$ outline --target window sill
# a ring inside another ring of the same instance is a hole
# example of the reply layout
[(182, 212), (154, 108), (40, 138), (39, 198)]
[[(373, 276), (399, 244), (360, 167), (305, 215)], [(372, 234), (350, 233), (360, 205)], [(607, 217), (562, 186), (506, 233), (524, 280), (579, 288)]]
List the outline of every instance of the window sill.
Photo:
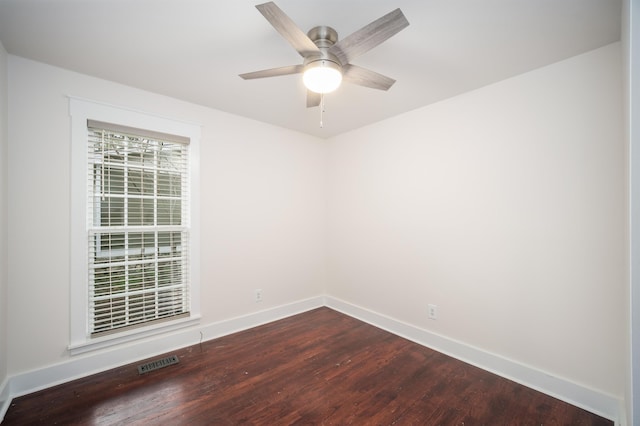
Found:
[(153, 336), (196, 325), (200, 322), (200, 316), (194, 316), (169, 322), (146, 327), (143, 327), (119, 333), (96, 338), (89, 338), (88, 336), (86, 341), (73, 343), (68, 346), (69, 355), (73, 356), (78, 355), (93, 351), (111, 347), (117, 345)]

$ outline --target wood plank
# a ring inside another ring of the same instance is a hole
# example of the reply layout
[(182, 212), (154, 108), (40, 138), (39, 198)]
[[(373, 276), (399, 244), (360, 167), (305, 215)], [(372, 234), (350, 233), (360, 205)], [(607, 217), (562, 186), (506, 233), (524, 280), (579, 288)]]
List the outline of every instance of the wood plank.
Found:
[(614, 425), (610, 421), (541, 393), (429, 349), (327, 308), (319, 309), (175, 351), (181, 361), (177, 364), (139, 375), (135, 363), (14, 399), (2, 425), (48, 424), (87, 425), (145, 424), (285, 425), (294, 424), (363, 425)]

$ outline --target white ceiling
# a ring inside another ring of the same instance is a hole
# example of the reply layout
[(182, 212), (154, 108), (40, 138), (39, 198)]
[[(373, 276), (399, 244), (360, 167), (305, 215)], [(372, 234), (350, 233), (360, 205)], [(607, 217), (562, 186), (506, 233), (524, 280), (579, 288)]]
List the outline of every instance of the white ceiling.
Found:
[(302, 59), (254, 7), (260, 0), (0, 0), (0, 40), (9, 53), (292, 129), (326, 138), (618, 41), (621, 30), (621, 0), (276, 0), (276, 4), (305, 32), (315, 25), (327, 25), (336, 29), (342, 38), (399, 6), (411, 24), (408, 28), (352, 62), (396, 79), (396, 83), (387, 93), (344, 83), (336, 92), (326, 96), (325, 128), (319, 128), (320, 108), (307, 109), (300, 75), (244, 81), (237, 74), (258, 70), (301, 63)]

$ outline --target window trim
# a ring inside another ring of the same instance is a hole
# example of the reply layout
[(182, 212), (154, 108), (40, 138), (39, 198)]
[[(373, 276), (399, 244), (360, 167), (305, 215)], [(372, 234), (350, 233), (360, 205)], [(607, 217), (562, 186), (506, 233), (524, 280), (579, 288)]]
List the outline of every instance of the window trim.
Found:
[[(200, 155), (201, 126), (126, 108), (75, 97), (69, 97), (71, 124), (70, 214), (70, 342), (68, 348), (71, 355), (79, 354), (190, 326), (200, 322), (200, 211), (199, 207)], [(190, 235), (189, 243), (190, 259), (190, 313), (188, 317), (165, 321), (98, 337), (92, 337), (89, 332), (88, 315), (88, 245), (87, 200), (88, 192), (86, 186), (87, 148), (88, 139), (87, 124), (88, 120), (107, 122), (133, 128), (174, 135), (190, 139), (189, 169), (190, 173)]]

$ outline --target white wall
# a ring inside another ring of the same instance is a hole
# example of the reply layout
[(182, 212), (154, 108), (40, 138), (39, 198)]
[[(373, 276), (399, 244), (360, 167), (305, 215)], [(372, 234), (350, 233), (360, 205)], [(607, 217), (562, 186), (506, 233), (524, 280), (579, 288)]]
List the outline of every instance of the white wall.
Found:
[[(329, 157), (329, 188), (328, 295), (593, 389), (622, 399), (624, 391), (625, 305), (625, 154), (622, 130), (622, 78), (620, 45), (615, 44), (331, 139)], [(438, 305), (438, 320), (427, 319), (427, 304)]]
[[(316, 138), (42, 64), (9, 55), (9, 159), (8, 217), (11, 224), (8, 234), (9, 256), (9, 322), (7, 355), (9, 374), (15, 374), (64, 362), (68, 359), (69, 329), (69, 210), (70, 125), (67, 95), (81, 97), (202, 125), (201, 161), (201, 237), (202, 321), (205, 325), (324, 294), (325, 212), (325, 144)], [(263, 289), (263, 302), (254, 303), (254, 288)]]
[(8, 136), (7, 131), (8, 109), (8, 83), (7, 68), (8, 56), (1, 42), (0, 45), (0, 406), (2, 408), (4, 400), (7, 396), (3, 391), (3, 384), (7, 376), (7, 311), (8, 305), (6, 296), (7, 290), (7, 218), (7, 143)]

